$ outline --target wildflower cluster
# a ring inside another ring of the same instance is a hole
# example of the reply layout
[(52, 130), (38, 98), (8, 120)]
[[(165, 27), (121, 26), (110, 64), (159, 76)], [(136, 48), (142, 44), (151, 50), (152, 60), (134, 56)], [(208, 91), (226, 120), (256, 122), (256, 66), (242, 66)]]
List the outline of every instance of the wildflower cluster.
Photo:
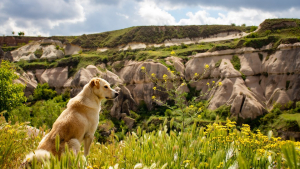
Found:
[[(188, 115), (188, 117), (192, 117), (199, 118), (201, 117), (199, 113), (201, 112), (201, 108), (197, 110), (197, 109), (193, 108), (193, 104), (194, 104), (197, 97), (195, 97), (191, 100), (186, 100), (187, 93), (181, 91), (180, 88), (181, 87), (187, 86), (200, 80), (204, 77), (205, 73), (209, 70), (210, 66), (206, 64), (205, 66), (204, 64), (204, 71), (201, 75), (197, 73), (195, 73), (191, 80), (187, 82), (182, 78), (178, 77), (178, 76), (175, 72), (170, 70), (170, 68), (167, 69), (168, 73), (168, 74), (164, 73), (162, 77), (156, 77), (158, 76), (154, 73), (148, 73), (145, 67), (143, 66), (142, 65), (141, 70), (144, 74), (145, 72), (146, 77), (150, 79), (155, 85), (153, 88), (154, 92), (152, 93), (161, 92), (167, 94), (169, 100), (174, 100), (176, 104), (175, 108), (170, 106), (160, 99), (153, 95), (152, 100), (157, 103), (160, 103), (160, 105), (165, 106), (172, 110), (178, 109), (181, 112), (182, 116), (182, 126), (184, 129), (185, 123), (184, 125), (185, 118), (184, 116)], [(208, 87), (209, 87), (206, 93), (201, 92), (198, 97), (202, 97), (206, 95), (213, 89), (222, 85), (222, 81), (217, 84), (213, 80), (211, 85), (208, 81), (207, 83)], [(186, 105), (190, 105), (190, 107), (186, 107)]]

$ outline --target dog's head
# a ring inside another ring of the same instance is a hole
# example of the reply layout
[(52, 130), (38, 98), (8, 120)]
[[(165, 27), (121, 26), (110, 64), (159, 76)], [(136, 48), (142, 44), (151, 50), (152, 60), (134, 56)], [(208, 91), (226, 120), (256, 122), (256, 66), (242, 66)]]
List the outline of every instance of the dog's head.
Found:
[(103, 99), (103, 98), (108, 99), (115, 99), (119, 94), (118, 92), (111, 88), (109, 83), (105, 80), (100, 78), (93, 78), (90, 82), (89, 84), (93, 91), (95, 95), (97, 95), (98, 98)]

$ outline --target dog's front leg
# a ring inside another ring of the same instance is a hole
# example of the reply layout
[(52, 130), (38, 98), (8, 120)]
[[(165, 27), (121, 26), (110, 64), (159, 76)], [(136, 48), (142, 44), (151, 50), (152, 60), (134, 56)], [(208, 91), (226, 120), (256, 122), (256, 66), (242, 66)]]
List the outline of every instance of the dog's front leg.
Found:
[(90, 146), (93, 140), (93, 136), (94, 138), (93, 134), (87, 133), (86, 133), (84, 137), (84, 155), (87, 156), (88, 155), (90, 150)]

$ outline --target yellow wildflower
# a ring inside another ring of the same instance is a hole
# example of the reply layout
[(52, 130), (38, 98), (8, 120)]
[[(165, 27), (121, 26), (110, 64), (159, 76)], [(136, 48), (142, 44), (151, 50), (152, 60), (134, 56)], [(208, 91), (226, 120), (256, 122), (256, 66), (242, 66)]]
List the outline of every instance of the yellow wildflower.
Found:
[(194, 106), (192, 105), (188, 106), (191, 108), (194, 108)]
[(203, 108), (199, 108), (198, 111), (201, 111), (202, 109)]
[(203, 116), (199, 115), (198, 114), (198, 118), (201, 118)]
[(194, 75), (195, 77), (199, 75), (200, 74), (196, 73)]
[(170, 72), (174, 74), (175, 72), (176, 71), (172, 71)]
[(151, 76), (154, 77), (157, 75), (154, 73), (152, 73)]
[(153, 101), (155, 99), (157, 98), (154, 96), (152, 96)]
[(222, 82), (220, 82), (219, 81), (218, 86), (222, 86)]
[(168, 77), (168, 75), (164, 74), (163, 77), (163, 79), (167, 79)]
[(205, 84), (209, 86), (210, 84), (209, 83)]
[(143, 66), (142, 65), (141, 70), (145, 70), (145, 67)]
[(212, 81), (213, 85), (215, 82), (216, 81)]
[(29, 162), (30, 160), (30, 158), (27, 158), (26, 161)]
[(182, 162), (184, 163), (188, 163), (192, 160), (186, 160), (184, 161)]
[(87, 169), (93, 169), (93, 167), (92, 166), (88, 166)]
[(156, 87), (153, 87), (153, 90), (156, 90)]
[(169, 54), (173, 55), (176, 55), (175, 51), (173, 51)]
[(205, 66), (205, 69), (208, 69), (209, 67), (209, 65), (207, 63)]
[(184, 86), (185, 84), (186, 83), (182, 83), (181, 86)]

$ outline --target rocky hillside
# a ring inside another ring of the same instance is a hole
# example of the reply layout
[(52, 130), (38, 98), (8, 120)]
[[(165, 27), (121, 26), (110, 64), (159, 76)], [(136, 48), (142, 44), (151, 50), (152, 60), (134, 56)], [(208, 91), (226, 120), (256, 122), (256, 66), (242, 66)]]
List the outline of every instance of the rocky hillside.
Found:
[[(127, 124), (132, 126), (135, 121), (127, 117), (131, 110), (137, 110), (139, 105), (145, 103), (149, 110), (153, 109), (153, 103), (151, 96), (155, 95), (163, 101), (169, 100), (167, 96), (152, 89), (154, 85), (141, 71), (141, 67), (145, 67), (148, 74), (155, 73), (159, 80), (163, 80), (163, 74), (171, 75), (167, 68), (177, 71), (181, 77), (188, 81), (193, 77), (195, 73), (201, 74), (204, 70), (204, 65), (208, 64), (210, 68), (202, 80), (192, 84), (186, 91), (196, 88), (196, 90), (206, 92), (208, 88), (207, 83), (222, 82), (223, 85), (209, 92), (209, 94), (201, 99), (209, 99), (209, 109), (213, 110), (225, 104), (231, 106), (231, 115), (246, 119), (254, 119), (270, 111), (275, 103), (283, 105), (300, 100), (300, 19), (278, 20), (267, 20), (261, 24), (257, 31), (250, 34), (242, 31), (249, 31), (251, 27), (217, 26), (145, 27), (136, 27), (123, 30), (92, 35), (83, 35), (79, 37), (56, 37), (30, 43), (11, 52), (0, 52), (0, 56), (15, 62), (23, 69), (19, 81), (27, 85), (26, 92), (27, 96), (31, 95), (38, 83), (47, 83), (59, 93), (69, 88), (73, 96), (79, 92), (82, 88), (92, 77), (99, 76), (105, 79), (120, 90), (120, 96), (114, 102), (111, 112), (112, 117), (125, 119)], [(133, 49), (133, 43), (142, 45), (142, 47)], [(72, 43), (67, 42), (72, 39)]]

